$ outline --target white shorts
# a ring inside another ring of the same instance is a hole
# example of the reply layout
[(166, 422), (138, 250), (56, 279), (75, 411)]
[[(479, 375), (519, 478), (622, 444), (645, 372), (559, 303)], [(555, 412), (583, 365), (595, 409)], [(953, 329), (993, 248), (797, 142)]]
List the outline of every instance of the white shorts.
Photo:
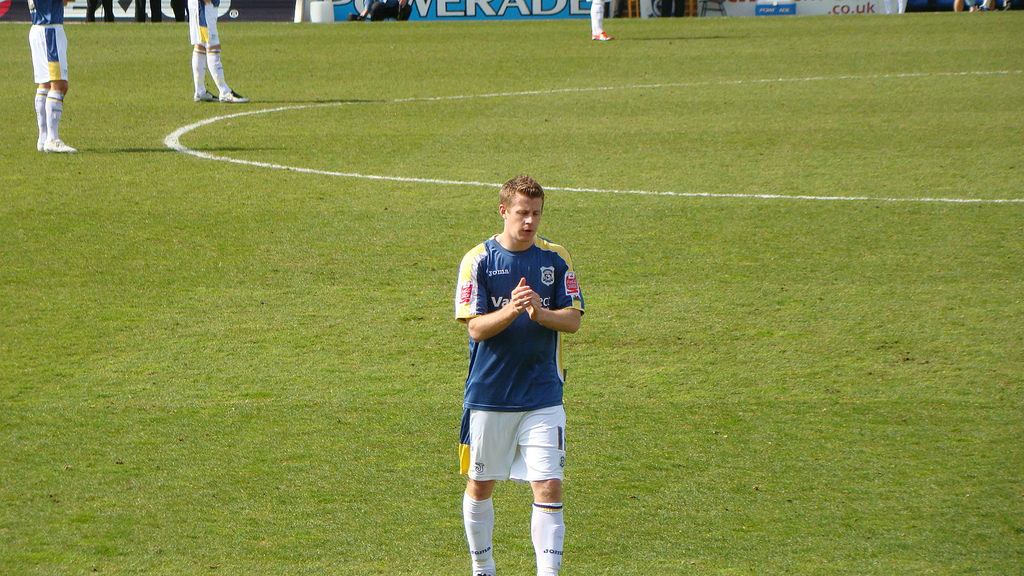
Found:
[(460, 455), (462, 473), (477, 481), (504, 480), (512, 479), (517, 482), (531, 482), (563, 478), (566, 459), (565, 427), (567, 419), (562, 405), (527, 412), (497, 412), (470, 410), (464, 415)]
[(53, 25), (43, 26), (33, 25), (30, 30), (29, 39), (33, 63), (34, 79), (37, 84), (44, 84), (52, 81), (68, 79), (67, 52), (67, 39), (62, 25)]
[(188, 0), (188, 5), (190, 40), (193, 45), (202, 45), (208, 48), (220, 45), (217, 23), (218, 8), (201, 0)]

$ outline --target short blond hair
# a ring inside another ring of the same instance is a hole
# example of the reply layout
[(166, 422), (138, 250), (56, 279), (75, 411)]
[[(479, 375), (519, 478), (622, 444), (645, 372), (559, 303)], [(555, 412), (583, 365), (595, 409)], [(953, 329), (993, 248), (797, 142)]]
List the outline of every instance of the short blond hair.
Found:
[(544, 199), (544, 192), (541, 186), (531, 177), (527, 175), (519, 175), (507, 181), (502, 187), (499, 195), (501, 204), (507, 208), (514, 204), (516, 195), (521, 194), (530, 198), (537, 198)]

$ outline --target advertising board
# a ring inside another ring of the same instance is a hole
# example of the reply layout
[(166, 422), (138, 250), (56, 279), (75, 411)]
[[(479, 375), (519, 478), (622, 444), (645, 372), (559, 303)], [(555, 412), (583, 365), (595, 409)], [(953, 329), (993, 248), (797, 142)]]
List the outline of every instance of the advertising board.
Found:
[[(526, 19), (547, 19), (585, 17), (589, 18), (591, 0), (410, 0), (413, 8), (409, 20), (472, 20), (495, 19), (519, 20)], [(335, 5), (335, 21), (344, 21), (348, 14), (361, 12), (372, 0), (336, 0)]]
[[(410, 0), (414, 8), (409, 20), (458, 20), (585, 18), (589, 16), (590, 0)], [(724, 5), (727, 16), (747, 16), (792, 14), (805, 16), (824, 15), (886, 14), (886, 0), (789, 0), (766, 4), (764, 0), (725, 0)], [(293, 21), (296, 5), (294, 0), (221, 0), (218, 10), (219, 19), (242, 21)], [(27, 0), (0, 0), (0, 21), (30, 22)], [(907, 0), (906, 12), (952, 11), (954, 0)], [(334, 5), (334, 20), (343, 22), (349, 14), (361, 12), (371, 0), (335, 0)], [(112, 0), (115, 20), (135, 20), (135, 0)], [(64, 11), (67, 22), (85, 21), (87, 0), (71, 0)], [(644, 18), (656, 17), (660, 14), (661, 0), (639, 0), (640, 15)], [(174, 15), (170, 0), (162, 0), (162, 11), (165, 21), (173, 21)], [(1001, 7), (1004, 0), (997, 0), (996, 4)], [(102, 7), (96, 18), (102, 18)], [(720, 15), (709, 11), (709, 15)], [(889, 0), (895, 6), (896, 0)], [(1023, 0), (1015, 0), (1019, 5)]]
[[(218, 18), (223, 19), (243, 21), (292, 21), (295, 5), (294, 0), (221, 0), (218, 9)], [(27, 0), (0, 0), (0, 21), (30, 21)], [(116, 20), (135, 20), (135, 0), (113, 0), (113, 14)], [(70, 23), (77, 20), (84, 21), (86, 17), (87, 0), (73, 0), (65, 6), (65, 20)], [(165, 21), (174, 21), (174, 15), (170, 0), (162, 0), (161, 12)], [(100, 8), (97, 13), (97, 19), (101, 19), (104, 9)], [(145, 1), (148, 9), (149, 1), (141, 0)]]

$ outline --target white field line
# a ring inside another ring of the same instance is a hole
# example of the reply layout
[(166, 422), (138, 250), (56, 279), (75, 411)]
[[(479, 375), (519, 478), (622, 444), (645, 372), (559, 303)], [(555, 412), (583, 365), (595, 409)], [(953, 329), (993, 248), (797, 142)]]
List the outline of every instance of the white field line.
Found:
[[(358, 102), (336, 102), (332, 103), (298, 105), (242, 112), (210, 118), (177, 129), (165, 138), (164, 143), (170, 149), (204, 159), (270, 169), (284, 170), (317, 175), (399, 182), (499, 188), (501, 183), (378, 175), (322, 170), (232, 158), (194, 150), (181, 144), (181, 137), (195, 129), (228, 119), (287, 111), (363, 104)], [(614, 87), (572, 88), (468, 95), (402, 98), (377, 103), (400, 103), (450, 101), (467, 99), (500, 98), (605, 91), (763, 84), (828, 81), (1000, 75), (1021, 75), (1024, 71), (1007, 71), (889, 74), (885, 75), (851, 75), (827, 77), (784, 78), (706, 82), (652, 84)], [(892, 198), (792, 195), (772, 194), (712, 193), (607, 189), (544, 186), (550, 190), (591, 193), (712, 198), (833, 201), (920, 202), (967, 204), (993, 204), (1024, 203), (1024, 198), (995, 199), (945, 198)]]

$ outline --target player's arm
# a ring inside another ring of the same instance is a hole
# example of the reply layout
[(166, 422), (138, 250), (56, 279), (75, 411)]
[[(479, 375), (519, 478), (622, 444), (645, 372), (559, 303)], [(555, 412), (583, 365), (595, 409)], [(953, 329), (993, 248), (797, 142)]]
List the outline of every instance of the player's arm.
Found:
[(510, 303), (502, 308), (486, 314), (469, 318), (466, 322), (467, 327), (470, 338), (477, 342), (481, 342), (498, 334), (510, 325), (521, 313)]
[(581, 323), (581, 312), (573, 308), (554, 310), (545, 309), (539, 306), (532, 306), (519, 312), (511, 302), (504, 307), (488, 314), (471, 318), (466, 321), (470, 337), (476, 342), (480, 342), (498, 334), (506, 328), (524, 311), (530, 311), (530, 318), (549, 329), (554, 331), (574, 333), (579, 330)]
[(580, 327), (582, 314), (580, 310), (573, 308), (566, 308), (555, 310), (550, 310), (537, 306), (532, 306), (528, 309), (530, 318), (548, 329), (560, 332), (576, 333)]

